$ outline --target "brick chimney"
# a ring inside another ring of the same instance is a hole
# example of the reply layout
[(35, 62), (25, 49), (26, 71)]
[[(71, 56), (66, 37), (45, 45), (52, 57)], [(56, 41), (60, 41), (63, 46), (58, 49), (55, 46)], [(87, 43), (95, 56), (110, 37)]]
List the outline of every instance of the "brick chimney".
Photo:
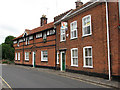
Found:
[(78, 0), (74, 3), (76, 3), (76, 8), (77, 8), (83, 5), (83, 1), (82, 3), (81, 0)]
[(42, 15), (42, 17), (40, 19), (40, 23), (41, 25), (39, 26), (45, 26), (43, 25), (47, 24), (47, 20), (46, 15)]

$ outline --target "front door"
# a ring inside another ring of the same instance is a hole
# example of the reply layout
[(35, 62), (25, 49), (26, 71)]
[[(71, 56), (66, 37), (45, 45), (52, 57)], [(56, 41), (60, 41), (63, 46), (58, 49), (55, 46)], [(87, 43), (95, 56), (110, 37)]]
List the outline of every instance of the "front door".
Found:
[(35, 66), (35, 52), (32, 52), (32, 62), (34, 68)]
[(66, 69), (65, 64), (65, 60), (66, 62), (65, 57), (65, 52), (63, 52), (65, 51), (61, 52), (61, 71), (65, 71), (65, 67)]

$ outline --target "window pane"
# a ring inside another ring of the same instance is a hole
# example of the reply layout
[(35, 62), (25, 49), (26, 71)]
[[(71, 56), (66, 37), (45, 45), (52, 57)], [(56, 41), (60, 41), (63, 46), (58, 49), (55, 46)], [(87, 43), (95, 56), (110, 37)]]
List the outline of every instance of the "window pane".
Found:
[(72, 57), (76, 56), (74, 54), (74, 50), (72, 50)]
[(85, 50), (85, 56), (88, 56), (87, 49), (86, 47)]
[(74, 37), (78, 36), (76, 34), (76, 29), (74, 32)]
[(75, 57), (79, 56), (78, 55), (78, 51), (76, 49), (75, 51)]
[(85, 34), (90, 34), (90, 26), (88, 26), (87, 29), (87, 33)]
[(88, 56), (92, 56), (92, 52), (91, 48), (88, 48)]
[(89, 58), (89, 66), (92, 66), (92, 60), (93, 59)]
[(87, 67), (88, 65), (88, 58), (85, 59), (86, 65)]

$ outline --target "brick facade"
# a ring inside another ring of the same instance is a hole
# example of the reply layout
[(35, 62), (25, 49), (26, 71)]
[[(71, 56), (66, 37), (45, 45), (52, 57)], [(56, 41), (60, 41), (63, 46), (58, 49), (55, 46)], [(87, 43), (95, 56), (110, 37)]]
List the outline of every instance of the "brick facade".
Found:
[[(106, 18), (106, 6), (105, 2), (101, 3), (100, 3), (91, 8), (89, 8), (83, 11), (79, 12), (75, 15), (70, 17), (69, 14), (65, 19), (58, 23), (56, 23), (56, 48), (57, 52), (61, 53), (61, 49), (66, 48), (65, 53), (66, 51), (66, 69), (70, 70), (74, 70), (83, 72), (92, 73), (96, 73), (106, 75), (108, 75), (108, 60), (107, 37)], [(111, 71), (113, 76), (120, 76), (119, 65), (120, 67), (119, 54), (119, 35), (118, 24), (119, 26), (118, 19), (118, 3), (116, 2), (112, 3), (108, 3), (109, 19), (110, 38), (110, 44), (111, 62)], [(83, 67), (83, 48), (87, 46), (92, 46), (93, 67), (94, 68), (87, 68)], [(85, 37), (82, 36), (82, 18), (87, 15), (91, 15), (92, 35)], [(60, 34), (61, 22), (67, 22), (68, 24), (68, 30), (66, 31), (66, 35), (68, 34), (68, 37), (66, 36), (66, 41), (62, 42), (60, 42)], [(70, 23), (74, 21), (77, 21), (77, 30), (78, 38), (76, 39), (71, 40), (70, 37)], [(73, 48), (78, 48), (78, 67), (72, 66), (71, 65), (71, 49)], [(75, 12), (77, 10), (82, 8), (83, 7), (79, 8), (78, 8), (71, 13), (71, 14)], [(56, 19), (58, 17), (55, 17), (55, 22), (57, 22)], [(59, 56), (60, 60), (61, 60), (61, 55)], [(61, 65), (59, 65), (57, 66), (61, 68)]]

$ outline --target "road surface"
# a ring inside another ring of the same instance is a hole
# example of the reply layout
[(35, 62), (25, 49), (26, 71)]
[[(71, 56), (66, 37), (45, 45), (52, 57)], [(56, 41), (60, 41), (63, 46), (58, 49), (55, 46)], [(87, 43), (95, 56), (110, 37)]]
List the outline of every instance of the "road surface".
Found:
[(13, 65), (3, 65), (2, 68), (2, 77), (11, 87), (12, 88), (103, 88), (105, 87), (95, 85), (88, 83), (83, 82), (76, 80), (60, 76), (53, 74), (52, 74), (45, 72), (38, 71), (31, 69), (31, 70), (23, 68)]

